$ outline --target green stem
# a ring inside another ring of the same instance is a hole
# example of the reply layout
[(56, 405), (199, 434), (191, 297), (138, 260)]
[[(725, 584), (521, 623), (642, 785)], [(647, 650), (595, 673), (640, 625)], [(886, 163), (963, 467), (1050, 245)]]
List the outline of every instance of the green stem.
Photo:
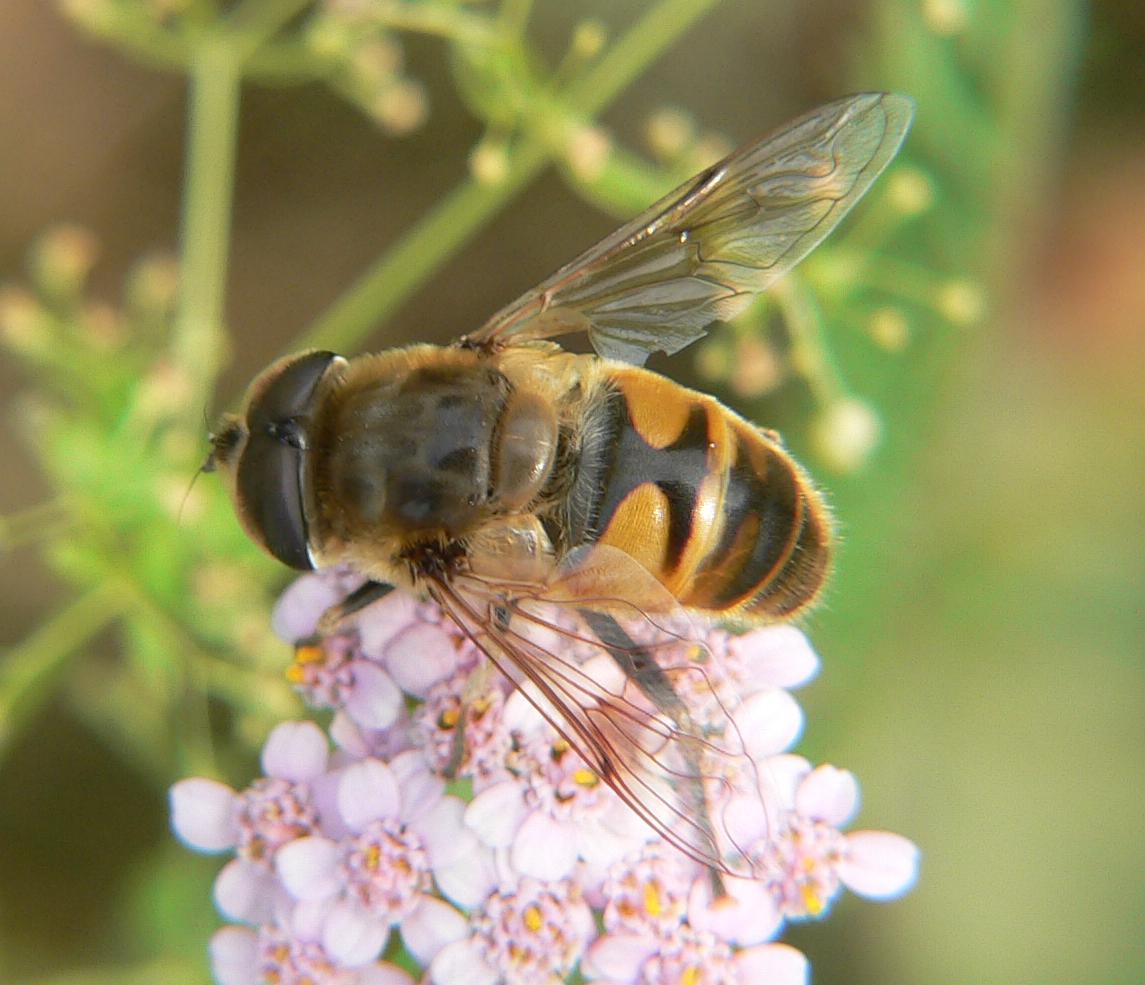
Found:
[(769, 295), (779, 307), (791, 339), (791, 362), (803, 376), (814, 400), (823, 408), (843, 394), (844, 389), (841, 375), (831, 359), (830, 352), (823, 339), (822, 320), (809, 293), (801, 283), (798, 275), (793, 273), (782, 278), (769, 289)]
[(225, 338), (225, 296), (241, 82), (244, 65), (260, 46), (309, 3), (309, 0), (247, 0), (217, 28), (197, 41), (190, 59), (191, 105), (189, 114), (185, 196), (183, 201), (181, 287), (174, 339), (174, 358), (189, 384), (192, 397), (189, 404), (196, 418), (209, 395), (223, 357)]
[(46, 698), (51, 694), (69, 659), (88, 641), (117, 618), (122, 609), (121, 601), (109, 587), (101, 586), (80, 597), (42, 624), (20, 644), (5, 654), (0, 675), (0, 757), (4, 753)]
[(228, 38), (216, 37), (204, 40), (192, 57), (191, 89), (185, 193), (183, 211), (181, 283), (174, 339), (174, 359), (191, 386), (190, 413), (194, 414), (196, 425), (222, 360), (225, 336), (224, 325), (225, 291), (241, 75), (240, 67)]
[[(452, 255), (539, 174), (553, 155), (543, 135), (530, 134), (516, 147), (505, 179), (494, 185), (482, 184), (470, 176), (363, 275), (296, 341), (295, 348), (322, 348), (337, 351), (353, 350), (378, 323), (384, 320), (429, 279)], [(662, 0), (621, 37), (597, 63), (588, 69), (566, 89), (565, 102), (569, 114), (594, 116), (612, 102), (616, 96), (719, 0)]]

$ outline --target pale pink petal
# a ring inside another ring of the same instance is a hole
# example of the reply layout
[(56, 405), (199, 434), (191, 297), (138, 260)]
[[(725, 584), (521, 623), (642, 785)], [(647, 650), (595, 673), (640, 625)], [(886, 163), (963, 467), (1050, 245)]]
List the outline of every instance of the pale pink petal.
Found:
[(387, 672), (375, 664), (365, 660), (355, 660), (350, 665), (354, 682), (345, 700), (345, 709), (348, 715), (361, 726), (368, 729), (383, 729), (395, 722), (402, 707), (402, 693)]
[(803, 685), (815, 677), (819, 669), (819, 660), (804, 634), (793, 626), (768, 626), (728, 640), (728, 649), (744, 662), (750, 680), (759, 684), (788, 689)]
[(345, 823), (338, 809), (338, 792), (344, 769), (340, 768), (323, 774), (310, 783), (311, 801), (318, 815), (320, 832), (334, 841), (349, 835), (352, 831)]
[(846, 854), (838, 869), (839, 875), (844, 884), (854, 892), (872, 899), (888, 900), (898, 897), (911, 889), (917, 880), (920, 857), (919, 849), (907, 838), (890, 832), (876, 831), (856, 831), (845, 836)]
[(337, 747), (353, 757), (359, 759), (368, 757), (371, 753), (371, 748), (363, 729), (360, 725), (343, 710), (339, 709), (335, 714), (328, 729), (330, 735)]
[(650, 936), (627, 934), (605, 934), (590, 944), (581, 961), (581, 973), (591, 979), (604, 978), (621, 982), (635, 981), (644, 962), (657, 950), (657, 942)]
[(297, 901), (288, 896), (289, 906), (284, 916), (280, 916), (279, 921), (289, 927), (290, 933), (297, 939), (309, 941), (319, 941), (328, 916), (336, 904), (335, 900), (328, 898), (317, 900)]
[(573, 825), (560, 823), (540, 811), (534, 811), (525, 819), (513, 841), (510, 858), (513, 868), (519, 873), (545, 881), (555, 881), (570, 876), (576, 863), (576, 848)]
[(530, 699), (541, 700), (535, 686), (527, 682), (513, 690), (505, 702), (502, 713), (503, 727), (510, 732), (533, 733), (548, 726), (545, 719)]
[(628, 678), (615, 660), (602, 654), (591, 658), (583, 664), (580, 671), (581, 675), (592, 682), (595, 693), (605, 692), (612, 694), (620, 694), (624, 689)]
[(744, 742), (746, 752), (755, 759), (783, 752), (794, 743), (802, 731), (803, 715), (798, 703), (785, 691), (773, 688), (760, 691), (748, 697), (733, 713), (733, 720)]
[(438, 888), (442, 894), (458, 905), (467, 908), (474, 908), (483, 902), (493, 890), (497, 883), (497, 874), (492, 850), (479, 845), (447, 866), (435, 866), (433, 874)]
[(414, 979), (409, 973), (395, 965), (385, 962), (379, 962), (368, 965), (358, 971), (355, 985), (414, 985)]
[(485, 962), (470, 937), (446, 945), (441, 949), (431, 963), (429, 970), (430, 981), (436, 985), (496, 985), (500, 979), (498, 973)]
[(526, 814), (522, 789), (516, 781), (509, 780), (498, 783), (482, 791), (469, 803), (464, 816), (465, 824), (476, 833), (485, 844), (495, 848), (510, 846)]
[(431, 772), (420, 750), (409, 750), (390, 760), (389, 765), (399, 783), (401, 804), (401, 818), (407, 822), (413, 822), (421, 818), (440, 804), (444, 793), (445, 785), (441, 777)]
[(375, 659), (382, 659), (386, 646), (392, 638), (417, 620), (417, 601), (401, 590), (395, 590), (360, 613), (355, 620), (363, 652)]
[(727, 894), (714, 899), (711, 879), (706, 874), (694, 881), (688, 904), (688, 922), (697, 929), (710, 931), (726, 942), (742, 946), (757, 945), (773, 937), (782, 926), (782, 919), (774, 900), (764, 884), (757, 880), (724, 877), (724, 884)]
[(390, 929), (388, 925), (350, 903), (341, 903), (332, 908), (323, 929), (322, 944), (328, 955), (341, 964), (351, 968), (366, 964), (377, 959), (388, 941)]
[(214, 885), (214, 899), (219, 911), (227, 918), (243, 923), (256, 924), (269, 922), (274, 914), (276, 897), (280, 890), (274, 874), (244, 859), (235, 858), (225, 865), (216, 878)]
[(324, 772), (327, 766), (329, 751), (326, 737), (318, 725), (308, 721), (282, 722), (272, 730), (263, 748), (261, 760), (263, 770), (266, 776), (298, 782), (307, 782)]
[(811, 763), (803, 757), (791, 753), (766, 757), (759, 765), (759, 773), (762, 785), (769, 799), (774, 799), (782, 809), (794, 810), (798, 786), (811, 771)]
[(821, 765), (805, 777), (796, 790), (796, 810), (802, 816), (821, 821), (835, 827), (841, 827), (847, 824), (857, 811), (859, 804), (859, 788), (855, 777), (851, 772), (828, 765)]
[(398, 816), (400, 798), (398, 785), (391, 770), (379, 760), (369, 759), (345, 768), (339, 781), (337, 799), (339, 813), (351, 830), (360, 831), (372, 821), (379, 819)]
[(615, 835), (632, 842), (634, 846), (653, 840), (659, 837), (648, 824), (630, 807), (617, 798), (611, 798), (611, 802), (600, 817), (601, 825)]
[(416, 623), (402, 631), (389, 641), (385, 651), (386, 667), (403, 690), (418, 697), (425, 697), (434, 684), (450, 675), (455, 669), (457, 662), (457, 653), (452, 638), (438, 626), (426, 623)]
[(315, 636), (318, 621), (326, 610), (343, 600), (348, 593), (347, 587), (338, 579), (330, 576), (311, 573), (297, 578), (280, 596), (274, 608), (271, 619), (272, 629), (279, 638), (290, 644)]
[(480, 846), (475, 833), (464, 825), (464, 813), (467, 805), (458, 798), (450, 796), (440, 800), (420, 818), (409, 825), (422, 839), (429, 853), (431, 864), (434, 868), (450, 865), (463, 855), (477, 850)]
[(231, 788), (219, 782), (204, 778), (190, 778), (174, 783), (169, 792), (172, 829), (177, 836), (190, 847), (201, 852), (219, 852), (234, 848), (238, 839), (238, 828), (235, 815), (237, 806), (236, 794)]
[(463, 915), (447, 903), (437, 898), (423, 895), (419, 904), (401, 923), (400, 933), (407, 950), (415, 957), (422, 966), (428, 965), (443, 947), (451, 943), (466, 938), (469, 924)]
[(275, 856), (275, 863), (278, 874), (288, 891), (298, 900), (317, 900), (333, 896), (339, 891), (338, 867), (340, 851), (336, 843), (326, 838), (313, 836), (293, 840), (279, 849)]
[[(577, 824), (574, 830), (576, 855), (596, 871), (602, 871), (628, 854), (636, 850), (645, 839), (617, 833), (604, 824), (588, 821)], [(633, 813), (626, 805), (622, 805), (629, 814)]]
[(735, 846), (746, 846), (769, 835), (774, 829), (779, 813), (777, 806), (767, 801), (756, 789), (735, 794), (727, 803), (717, 807), (715, 813), (716, 831), (725, 838), (728, 850), (733, 850)]
[(764, 983), (768, 985), (805, 985), (809, 980), (809, 964), (805, 956), (795, 948), (785, 944), (767, 944), (743, 950), (736, 955), (735, 962), (740, 973), (741, 982)]
[(261, 977), (258, 959), (257, 938), (255, 932), (247, 928), (226, 925), (211, 937), (209, 948), (211, 969), (217, 985), (259, 985)]

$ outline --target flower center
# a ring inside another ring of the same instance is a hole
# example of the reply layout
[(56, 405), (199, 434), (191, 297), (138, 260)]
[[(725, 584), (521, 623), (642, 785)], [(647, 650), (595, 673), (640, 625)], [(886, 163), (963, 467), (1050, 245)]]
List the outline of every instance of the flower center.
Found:
[(843, 856), (845, 845), (842, 834), (826, 823), (790, 814), (775, 837), (764, 843), (756, 854), (760, 864), (758, 869), (786, 919), (808, 919), (822, 916), (840, 889), (838, 866)]
[(287, 669), (285, 675), (287, 679), (303, 697), (307, 704), (314, 708), (339, 708), (344, 704), (348, 693), (353, 685), (353, 672), (350, 664), (354, 657), (354, 639), (350, 636), (344, 634), (325, 638), (319, 645), (301, 645), (296, 647), (294, 661)]
[(310, 800), (309, 789), (304, 785), (277, 778), (260, 778), (239, 795), (238, 806), (239, 841), (237, 851), (239, 855), (250, 861), (269, 867), (278, 848), (288, 842), (311, 833), (317, 826), (317, 813)]
[(340, 969), (327, 956), (319, 942), (292, 940), (279, 926), (262, 927), (259, 932), (258, 949), (259, 981), (271, 985), (352, 985), (358, 979), (355, 972)]
[(342, 859), (342, 872), (349, 892), (375, 917), (395, 924), (414, 909), (420, 895), (430, 889), (430, 859), (420, 837), (393, 817), (371, 822), (364, 831), (349, 842)]
[(579, 958), (584, 942), (584, 935), (575, 918), (574, 907), (578, 905), (571, 895), (567, 882), (547, 885), (526, 878), (515, 893), (495, 893), (487, 899), (483, 913), (474, 919), (476, 943), (486, 961), (516, 985), (546, 985), (554, 979), (566, 977)]

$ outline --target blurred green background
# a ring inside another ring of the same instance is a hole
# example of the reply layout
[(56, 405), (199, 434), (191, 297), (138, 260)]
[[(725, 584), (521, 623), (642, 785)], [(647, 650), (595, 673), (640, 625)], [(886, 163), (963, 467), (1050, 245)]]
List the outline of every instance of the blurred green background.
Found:
[[(218, 183), (198, 205), (197, 255), (175, 302), (170, 266), (140, 258), (178, 251), (186, 157), (219, 155), (187, 127), (188, 86), (176, 52), (148, 39), (142, 24), (177, 33), (220, 6), (207, 0), (5, 0), (0, 9), (0, 356), (2, 407), (0, 506), (0, 983), (206, 982), (205, 943), (217, 923), (208, 893), (218, 860), (190, 856), (168, 834), (165, 787), (188, 772), (214, 771), (241, 786), (255, 774), (254, 751), (273, 721), (299, 712), (280, 675), (288, 655), (265, 628), (271, 597), (285, 579), (244, 542), (215, 487), (201, 482), (179, 520), (177, 504), (202, 454), (203, 418), (227, 406), (255, 370), (320, 327), (365, 348), (455, 338), (650, 200), (712, 133), (740, 142), (842, 92), (885, 87), (915, 96), (920, 112), (899, 167), (779, 301), (707, 345), (659, 366), (783, 431), (831, 496), (843, 535), (836, 578), (807, 627), (825, 662), (822, 679), (801, 695), (810, 716), (804, 751), (858, 772), (866, 798), (860, 825), (904, 832), (925, 852), (919, 889), (887, 907), (845, 898), (827, 924), (798, 927), (788, 938), (810, 954), (817, 984), (1145, 982), (1145, 840), (1142, 835), (1145, 663), (1145, 7), (1138, 3), (975, 0), (811, 0), (534, 4), (465, 5), (460, 12), (525, 35), (529, 58), (483, 61), (446, 29), (401, 34), (406, 68), (392, 77), (385, 47), (348, 71), (330, 42), (316, 68), (283, 43), (241, 93), (229, 260)], [(695, 120), (691, 149), (653, 164), (648, 121), (689, 129), (670, 106)], [(622, 40), (633, 81), (613, 76), (614, 94), (575, 88)], [(469, 176), (468, 154), (482, 140), (476, 168), (505, 166), (521, 193), (502, 196)], [(457, 236), (456, 253), (403, 237), (428, 214)], [(392, 263), (351, 308), (331, 306), (383, 255)], [(139, 17), (124, 30), (135, 55), (91, 35), (121, 30), (108, 11)], [(520, 169), (532, 146), (559, 162), (528, 182)], [(224, 306), (228, 342), (213, 336), (212, 304)], [(440, 212), (458, 186), (474, 208)], [(255, 15), (304, 5), (254, 0)], [(662, 34), (632, 26), (659, 15)], [(89, 230), (48, 237), (63, 222)]]

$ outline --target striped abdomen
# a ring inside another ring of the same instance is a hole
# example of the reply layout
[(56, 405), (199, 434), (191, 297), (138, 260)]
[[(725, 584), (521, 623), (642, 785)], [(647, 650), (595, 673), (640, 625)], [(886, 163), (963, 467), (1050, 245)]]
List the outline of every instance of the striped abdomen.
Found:
[(734, 611), (749, 618), (772, 619), (788, 617), (815, 599), (828, 569), (830, 526), (824, 506), (800, 468), (775, 441), (709, 396), (690, 390), (647, 370), (618, 366), (607, 373), (609, 397), (594, 408), (586, 422), (577, 478), (568, 498), (572, 544), (602, 543), (623, 550), (656, 576), (685, 607), (715, 612)]

